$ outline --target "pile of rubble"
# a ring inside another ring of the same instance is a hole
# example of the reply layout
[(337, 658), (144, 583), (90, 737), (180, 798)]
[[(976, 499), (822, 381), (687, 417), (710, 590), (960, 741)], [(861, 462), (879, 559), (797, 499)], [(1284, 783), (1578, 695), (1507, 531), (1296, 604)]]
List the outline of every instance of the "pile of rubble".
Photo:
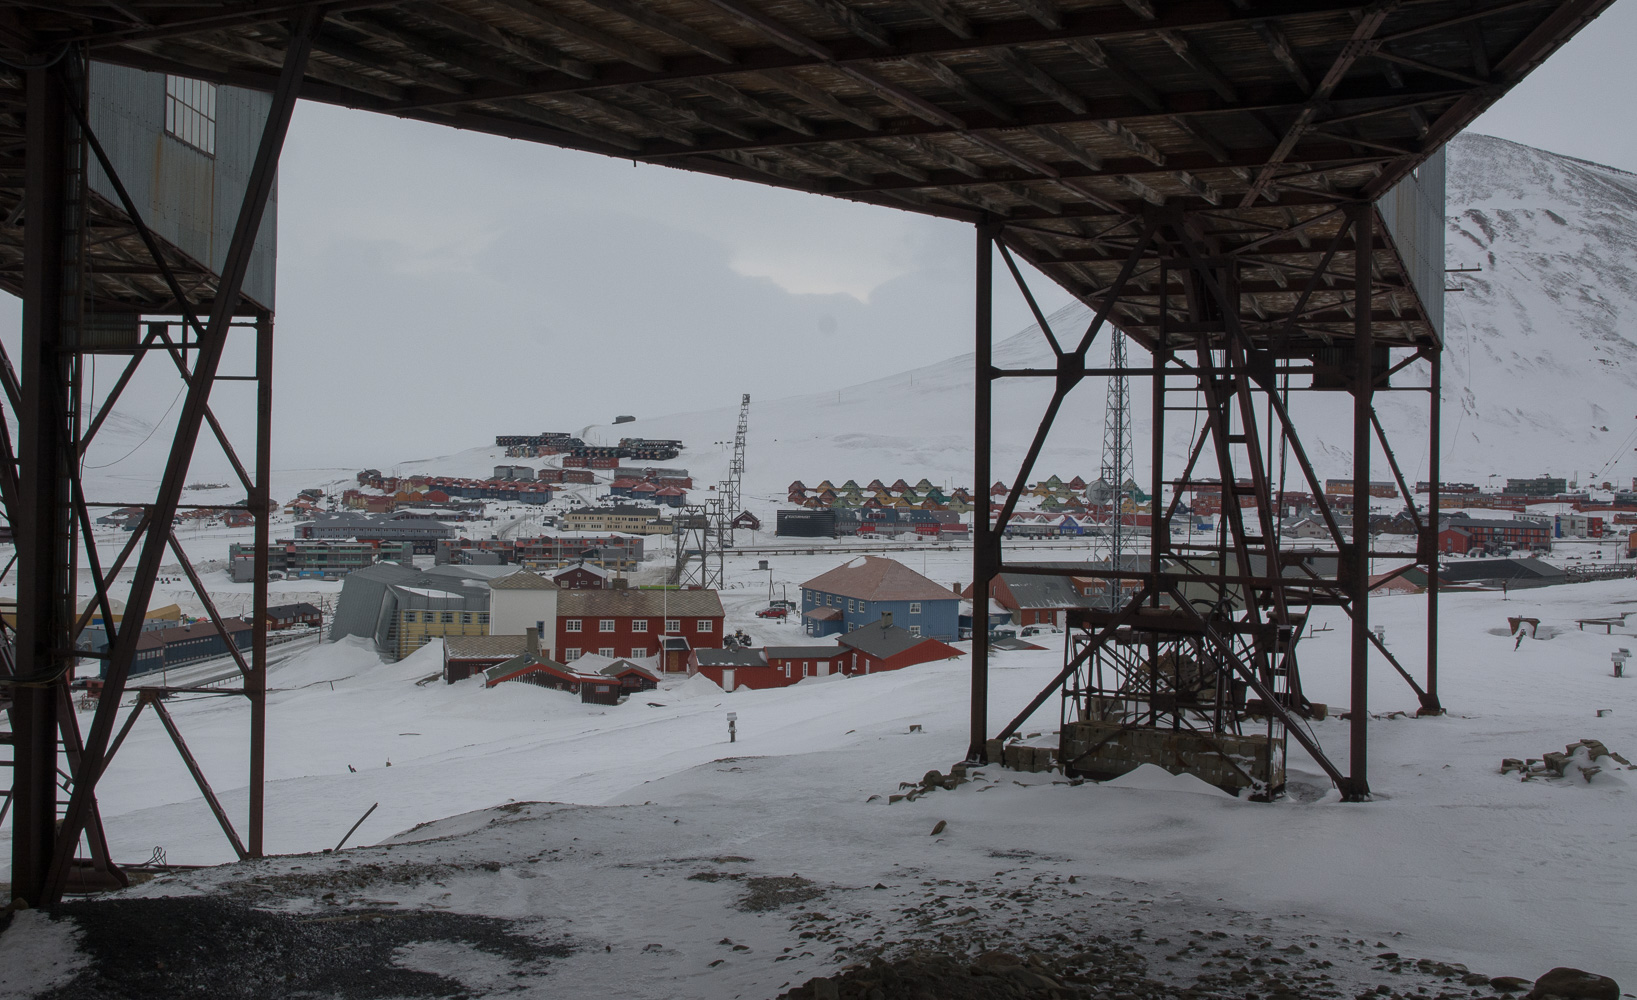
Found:
[(889, 962), (878, 959), (865, 966), (855, 967), (833, 977), (818, 977), (781, 995), (779, 1000), (920, 1000), (929, 996), (938, 1000), (1056, 1000), (1103, 995), (1111, 988), (1130, 1000), (1170, 1000), (1176, 995), (1170, 987), (1130, 970), (1100, 975), (1095, 962), (1084, 972), (1072, 961), (1056, 961), (1036, 953), (1025, 957), (991, 950), (971, 959), (940, 953), (918, 953)]
[(1564, 778), (1577, 774), (1589, 783), (1596, 774), (1618, 765), (1626, 769), (1633, 769), (1634, 765), (1622, 755), (1610, 751), (1600, 740), (1583, 739), (1566, 746), (1563, 752), (1549, 752), (1539, 759), (1504, 758), (1501, 765), (1501, 774), (1518, 773), (1523, 781), (1538, 778)]
[(928, 770), (919, 783), (902, 781), (899, 785), (899, 792), (888, 796), (889, 804), (901, 801), (913, 801), (917, 798), (941, 789), (952, 790), (969, 781), (967, 764), (958, 763), (950, 767), (950, 773), (946, 775), (937, 770)]
[[(1264, 991), (1244, 992), (1254, 979), (1248, 972), (1218, 981), (1203, 979), (1193, 986), (1179, 986), (1151, 978), (1138, 967), (1110, 961), (1106, 952), (1086, 952), (1064, 957), (1031, 952), (1024, 956), (991, 950), (971, 958), (940, 952), (915, 952), (890, 962), (878, 958), (828, 977), (817, 977), (780, 995), (779, 1000), (949, 1000), (1106, 1000), (1225, 1000), (1262, 995), (1275, 1000), (1311, 1000), (1312, 996), (1336, 997), (1348, 991), (1325, 975), (1315, 995), (1312, 983), (1287, 974), (1263, 977)], [(1618, 983), (1607, 977), (1566, 967), (1554, 969), (1534, 982), (1516, 977), (1491, 977), (1467, 971), (1464, 966), (1422, 960), (1413, 964), (1421, 982), (1392, 989), (1384, 984), (1359, 994), (1358, 1000), (1463, 1000), (1473, 997), (1515, 1000), (1620, 1000)]]

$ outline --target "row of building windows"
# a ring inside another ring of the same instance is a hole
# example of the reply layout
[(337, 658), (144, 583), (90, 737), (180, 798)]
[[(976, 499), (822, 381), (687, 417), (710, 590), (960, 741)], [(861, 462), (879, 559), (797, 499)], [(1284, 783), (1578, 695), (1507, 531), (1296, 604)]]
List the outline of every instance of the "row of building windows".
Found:
[[(712, 633), (714, 629), (714, 620), (708, 618), (695, 620), (695, 631), (699, 633)], [(618, 619), (598, 619), (598, 632), (611, 633), (616, 631)], [(565, 632), (578, 633), (583, 631), (583, 619), (564, 619)], [(631, 632), (644, 633), (648, 632), (649, 620), (641, 618), (630, 620)], [(682, 630), (681, 619), (665, 619), (664, 628), (666, 633), (678, 633)]]
[[(819, 594), (816, 599), (809, 594), (809, 607), (826, 604), (839, 608), (843, 606), (843, 599), (836, 595), (829, 595)], [(845, 608), (848, 613), (869, 613), (869, 602), (861, 599), (845, 599)], [(922, 610), (921, 602), (910, 602), (908, 614), (920, 614)]]
[(420, 611), (409, 610), (403, 612), (405, 623), (449, 624), (489, 624), (489, 613), (483, 612)]
[[(585, 653), (581, 648), (571, 647), (564, 650), (564, 662), (568, 663), (581, 658)], [(644, 658), (651, 655), (649, 650), (641, 647), (632, 647), (627, 655), (631, 658)], [(613, 658), (618, 656), (615, 647), (603, 647), (596, 650), (596, 653), (602, 656)]]

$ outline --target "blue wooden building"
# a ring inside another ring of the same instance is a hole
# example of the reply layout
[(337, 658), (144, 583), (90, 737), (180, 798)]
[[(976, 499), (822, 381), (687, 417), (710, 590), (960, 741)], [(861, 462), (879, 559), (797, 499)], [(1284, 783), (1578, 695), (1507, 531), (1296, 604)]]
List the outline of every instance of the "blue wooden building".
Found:
[(802, 584), (802, 616), (807, 633), (814, 636), (843, 635), (890, 615), (892, 624), (909, 631), (912, 636), (950, 640), (958, 638), (959, 594), (891, 559), (874, 556), (862, 556)]

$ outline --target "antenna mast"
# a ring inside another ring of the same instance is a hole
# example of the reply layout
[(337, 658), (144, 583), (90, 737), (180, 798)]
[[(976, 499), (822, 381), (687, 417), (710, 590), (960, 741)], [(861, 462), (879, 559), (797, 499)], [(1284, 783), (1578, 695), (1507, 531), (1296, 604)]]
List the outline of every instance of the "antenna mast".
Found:
[[(1122, 373), (1126, 363), (1126, 339), (1124, 333), (1116, 328), (1111, 330), (1109, 367), (1116, 372), (1108, 379), (1102, 464), (1099, 479), (1111, 488), (1112, 515), (1105, 534), (1109, 544), (1109, 569), (1116, 572), (1121, 571), (1126, 545), (1126, 531), (1123, 523), (1124, 485), (1131, 477), (1131, 429), (1129, 421), (1129, 379)], [(1120, 607), (1121, 597), (1119, 585), (1111, 581), (1112, 592), (1108, 596), (1107, 607), (1112, 610)]]

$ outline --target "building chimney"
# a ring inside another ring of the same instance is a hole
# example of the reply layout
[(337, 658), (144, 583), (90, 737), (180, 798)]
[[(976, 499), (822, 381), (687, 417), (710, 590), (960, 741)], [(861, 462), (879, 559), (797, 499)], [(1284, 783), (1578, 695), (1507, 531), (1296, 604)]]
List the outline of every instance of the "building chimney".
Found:
[(525, 632), (525, 641), (526, 651), (530, 656), (538, 657), (540, 653), (540, 632), (538, 627), (528, 627)]
[(883, 629), (888, 629), (892, 627), (893, 623), (893, 612), (883, 612), (881, 615), (881, 625)]
[(617, 578), (612, 581), (612, 589), (618, 591), (623, 591), (628, 589), (629, 580), (625, 578)]
[(956, 596), (960, 596), (962, 593), (962, 589), (960, 584), (958, 581), (951, 584), (952, 591)]

